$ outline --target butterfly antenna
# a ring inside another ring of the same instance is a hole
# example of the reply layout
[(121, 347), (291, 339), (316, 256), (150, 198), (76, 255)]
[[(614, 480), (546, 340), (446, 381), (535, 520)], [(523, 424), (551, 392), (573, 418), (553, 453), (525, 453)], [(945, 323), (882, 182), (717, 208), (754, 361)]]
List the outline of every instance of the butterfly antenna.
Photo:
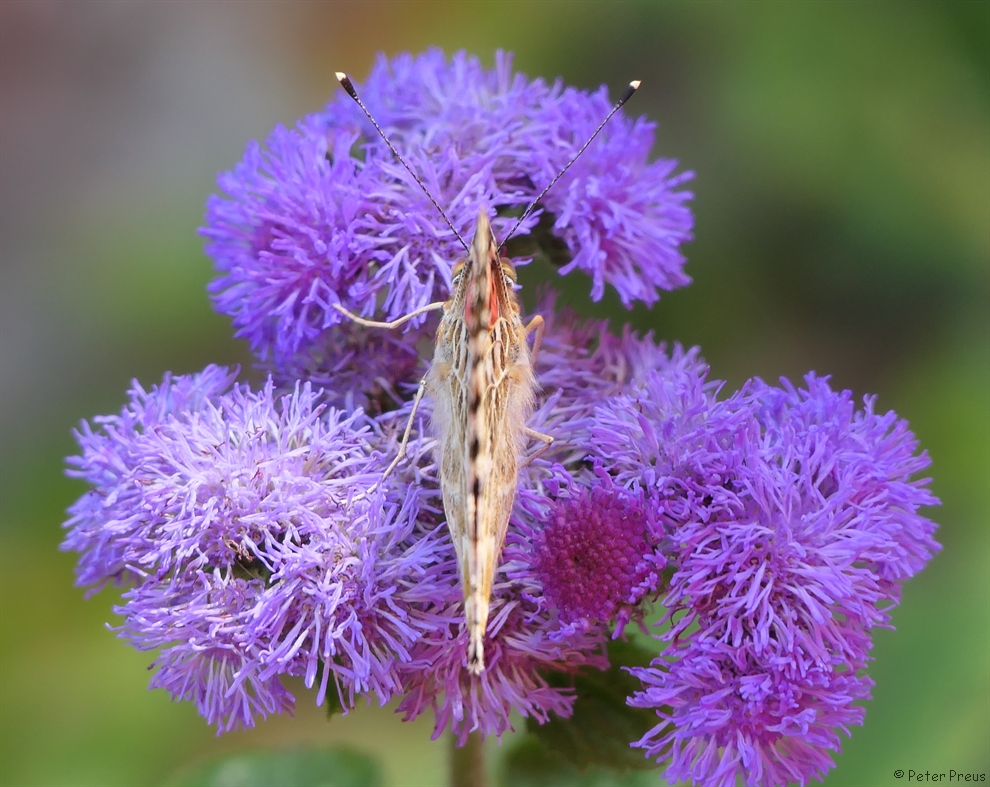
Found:
[(502, 242), (498, 247), (500, 251), (514, 234), (522, 223), (530, 214), (536, 206), (549, 191), (585, 151), (612, 117), (632, 96), (641, 85), (641, 80), (635, 80), (629, 83), (624, 92), (608, 114), (584, 144), (543, 190), (529, 205), (513, 226)]
[(443, 218), (465, 250), (470, 253), (470, 249), (451, 222), (444, 211), (423, 182), (397, 150), (376, 121), (362, 101), (348, 76), (342, 72), (335, 72), (336, 77), (344, 89), (363, 111), (396, 158), (410, 174), (422, 189)]

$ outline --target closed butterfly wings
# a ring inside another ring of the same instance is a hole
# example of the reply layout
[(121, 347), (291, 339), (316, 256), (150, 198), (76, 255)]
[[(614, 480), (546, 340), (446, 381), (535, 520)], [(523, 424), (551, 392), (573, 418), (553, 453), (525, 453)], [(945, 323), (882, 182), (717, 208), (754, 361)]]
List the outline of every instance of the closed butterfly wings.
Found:
[(435, 355), (426, 383), (434, 398), (433, 426), (438, 439), (437, 458), (445, 513), (456, 552), (464, 592), (466, 621), (469, 634), (468, 668), (477, 674), (484, 670), (484, 641), (493, 576), (506, 534), (517, 485), (518, 458), (533, 404), (535, 382), (531, 367), (526, 329), (520, 319), (518, 302), (512, 288), (516, 276), (510, 264), (500, 259), (485, 211), (480, 212), (468, 259), (455, 267), (451, 298), (446, 302), (437, 335)]

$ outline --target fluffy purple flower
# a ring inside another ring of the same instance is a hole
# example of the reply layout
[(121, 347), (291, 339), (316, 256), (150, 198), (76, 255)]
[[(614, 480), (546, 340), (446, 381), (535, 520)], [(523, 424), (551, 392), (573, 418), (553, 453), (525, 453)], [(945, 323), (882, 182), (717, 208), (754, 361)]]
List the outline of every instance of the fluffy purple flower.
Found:
[[(464, 250), (410, 175), (395, 159), (350, 98), (341, 91), (323, 112), (307, 117), (292, 130), (277, 127), (263, 148), (252, 142), (239, 166), (218, 180), (224, 195), (209, 200), (204, 234), (220, 275), (211, 285), (215, 308), (233, 317), (236, 334), (248, 339), (256, 355), (278, 368), (297, 366), (310, 355), (310, 346), (326, 347), (325, 333), (344, 320), (334, 304), (388, 321), (448, 295), (451, 269)], [(511, 57), (500, 53), (491, 72), (461, 52), (448, 61), (437, 49), (419, 57), (380, 58), (360, 94), (405, 158), (432, 191), (463, 238), (469, 236), (482, 204), (499, 212), (492, 225), (501, 238), (515, 220), (503, 214), (524, 208), (567, 162), (611, 107), (603, 88), (593, 95), (511, 73)], [(673, 175), (674, 161), (648, 162), (654, 125), (618, 115), (547, 197), (543, 208), (554, 214), (553, 231), (567, 243), (572, 259), (563, 272), (579, 267), (593, 277), (593, 297), (601, 298), (605, 282), (615, 286), (625, 304), (656, 301), (659, 292), (688, 284), (679, 245), (691, 238), (692, 217), (685, 205), (691, 194), (679, 188), (689, 174)], [(541, 215), (537, 210), (518, 231), (530, 233)], [(413, 320), (406, 328), (422, 334), (425, 320)]]
[(168, 571), (171, 567), (171, 547), (166, 548), (163, 555), (158, 555), (157, 531), (149, 531), (145, 485), (132, 476), (134, 468), (146, 462), (147, 442), (155, 439), (158, 430), (186, 412), (199, 411), (230, 390), (238, 373), (212, 364), (199, 374), (177, 377), (167, 374), (162, 384), (148, 393), (135, 380), (128, 403), (118, 416), (94, 417), (92, 425), (84, 420), (75, 434), (83, 455), (68, 457), (68, 475), (85, 480), (93, 487), (69, 509), (70, 519), (64, 524), (69, 532), (61, 548), (81, 553), (77, 570), (77, 585), (91, 587), (94, 593), (111, 581), (117, 584), (139, 581), (146, 575), (149, 562)]
[(557, 608), (564, 623), (616, 622), (616, 636), (636, 613), (636, 608), (647, 594), (656, 591), (665, 559), (656, 549), (663, 534), (650, 524), (648, 510), (644, 507), (642, 493), (630, 494), (614, 486), (607, 474), (599, 470), (598, 483), (590, 488), (567, 484), (567, 476), (563, 476), (564, 488), (558, 490), (537, 540), (536, 569), (548, 598)]
[(283, 685), (278, 674), (263, 676), (263, 646), (247, 636), (258, 599), (257, 582), (241, 577), (218, 577), (206, 571), (174, 582), (149, 581), (127, 592), (124, 605), (115, 610), (125, 618), (121, 634), (140, 650), (162, 649), (149, 668), (156, 669), (148, 688), (165, 688), (175, 701), (190, 700), (208, 723), (217, 724), (218, 732), (253, 726), (256, 718), (294, 710), (294, 696)]
[(648, 395), (613, 399), (596, 432), (598, 458), (618, 482), (644, 491), (672, 532), (675, 570), (667, 597), (667, 649), (651, 668), (634, 670), (646, 687), (630, 701), (636, 706), (657, 708), (662, 722), (638, 743), (650, 755), (669, 761), (666, 778), (730, 786), (742, 775), (748, 785), (804, 784), (832, 767), (830, 752), (840, 749), (839, 733), (862, 721), (864, 711), (852, 702), (869, 697), (870, 681), (865, 675), (872, 626), (889, 625), (889, 611), (899, 598), (899, 582), (917, 572), (938, 548), (931, 536), (936, 526), (917, 510), (937, 503), (922, 480), (911, 479), (929, 463), (906, 426), (895, 414), (875, 415), (871, 398), (858, 412), (849, 392), (833, 392), (825, 381), (808, 375), (806, 390), (771, 387), (756, 379), (725, 402), (671, 416), (670, 404)]
[(72, 509), (64, 548), (80, 551), (79, 583), (98, 586), (110, 580), (129, 580), (137, 586), (124, 594), (122, 635), (141, 649), (162, 648), (153, 685), (166, 687), (176, 698), (194, 698), (201, 713), (222, 730), (253, 724), (253, 717), (288, 708), (292, 700), (279, 683), (280, 676), (302, 675), (308, 687), (318, 683), (318, 704), (328, 690), (337, 691), (345, 708), (353, 706), (357, 695), (375, 695), (382, 704), (401, 691), (399, 663), (410, 659), (412, 646), (438, 625), (424, 611), (447, 587), (432, 582), (428, 569), (441, 558), (435, 536), (418, 531), (417, 522), (432, 511), (415, 486), (381, 485), (382, 473), (396, 446), (360, 410), (350, 414), (324, 408), (307, 385), (278, 398), (271, 382), (260, 393), (234, 385), (226, 371), (212, 367), (199, 376), (170, 379), (148, 393), (136, 385), (121, 416), (99, 419), (99, 432), (86, 425), (78, 434), (83, 454), (70, 460), (76, 474), (94, 486)]
[[(559, 270), (562, 275), (579, 268), (592, 278), (591, 298), (598, 302), (604, 295), (605, 283), (613, 286), (628, 309), (638, 300), (652, 306), (659, 298), (658, 290), (672, 290), (692, 282), (682, 269), (685, 262), (678, 245), (690, 240), (693, 217), (686, 203), (693, 195), (678, 188), (694, 176), (690, 172), (675, 174), (677, 162), (663, 159), (648, 164), (656, 124), (641, 119), (612, 128), (606, 125), (605, 139), (596, 139), (594, 155), (584, 154), (544, 200), (546, 209), (554, 216), (554, 231), (566, 241), (573, 259)], [(604, 89), (590, 96), (567, 88), (556, 103), (547, 105), (546, 113), (553, 116), (554, 136), (569, 148), (577, 149), (591, 135), (610, 107)]]

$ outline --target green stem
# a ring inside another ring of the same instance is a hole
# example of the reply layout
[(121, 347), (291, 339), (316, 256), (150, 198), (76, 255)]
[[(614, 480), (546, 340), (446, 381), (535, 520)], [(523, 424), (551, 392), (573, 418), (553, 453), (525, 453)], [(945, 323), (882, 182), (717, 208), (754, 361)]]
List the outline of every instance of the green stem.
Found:
[(450, 787), (487, 787), (487, 783), (484, 764), (484, 737), (478, 732), (469, 733), (467, 741), (463, 747), (457, 747), (455, 737), (451, 735), (450, 776)]

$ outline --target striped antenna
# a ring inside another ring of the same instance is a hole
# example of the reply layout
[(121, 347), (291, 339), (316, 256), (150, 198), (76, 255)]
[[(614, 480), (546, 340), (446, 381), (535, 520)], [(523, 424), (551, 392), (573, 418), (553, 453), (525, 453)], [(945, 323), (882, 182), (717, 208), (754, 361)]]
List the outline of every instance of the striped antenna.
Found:
[(608, 114), (584, 144), (543, 190), (530, 204), (523, 213), (498, 247), (499, 251), (501, 250), (540, 201), (584, 152), (613, 116), (632, 96), (641, 85), (641, 80), (635, 80), (629, 83), (624, 92)]
[(359, 97), (349, 77), (344, 72), (335, 72), (335, 76), (348, 94), (359, 106), (397, 159), (415, 180), (436, 208), (465, 250), (470, 253), (470, 249), (451, 222), (442, 208), (418, 175), (413, 170), (397, 150)]

